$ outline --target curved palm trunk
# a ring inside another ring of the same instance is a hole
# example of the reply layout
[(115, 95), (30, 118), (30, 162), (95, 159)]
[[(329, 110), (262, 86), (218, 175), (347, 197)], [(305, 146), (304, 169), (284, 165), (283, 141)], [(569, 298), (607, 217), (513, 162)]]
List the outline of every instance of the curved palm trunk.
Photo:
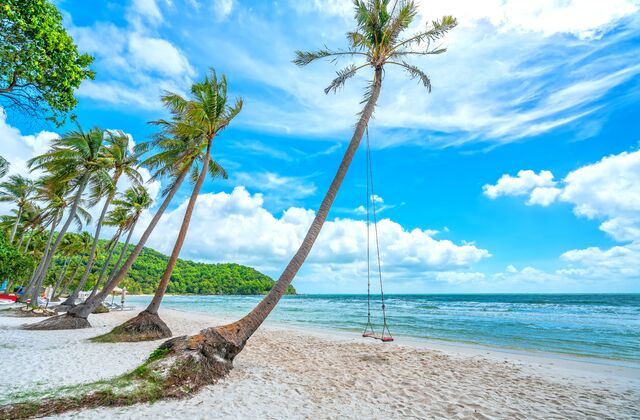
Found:
[(126, 239), (123, 247), (120, 253), (119, 257), (111, 271), (111, 272), (108, 278), (108, 283), (115, 277), (118, 272), (120, 265), (128, 249), (128, 246), (138, 220), (139, 214), (135, 220), (130, 229)]
[(303, 264), (320, 232), (335, 198), (357, 150), (374, 109), (381, 90), (381, 83), (382, 69), (378, 67), (375, 71), (375, 78), (370, 97), (363, 110), (356, 126), (355, 131), (336, 174), (306, 235), (300, 247), (274, 286), (261, 302), (247, 315), (234, 323), (214, 329), (227, 340), (232, 342), (240, 351), (246, 342), (264, 321), (285, 293), (288, 287)]
[(28, 295), (30, 294), (32, 288), (35, 284), (44, 264), (46, 257), (50, 250), (51, 245), (55, 231), (59, 218), (58, 215), (52, 222), (50, 231), (45, 248), (44, 252), (43, 257), (38, 265), (34, 271), (29, 281), (27, 287), (23, 291), (23, 293), (18, 302), (26, 303)]
[(165, 293), (174, 268), (176, 264), (187, 233), (194, 208), (200, 191), (208, 171), (209, 159), (212, 142), (210, 139), (207, 146), (206, 157), (205, 157), (202, 170), (197, 180), (188, 203), (180, 230), (171, 255), (166, 268), (162, 276), (153, 298), (151, 302), (144, 311), (156, 315)]
[(20, 219), (23, 211), (22, 206), (18, 206), (18, 212), (16, 216), (16, 220), (13, 227), (9, 243), (12, 244), (14, 240), (15, 235), (17, 231), (17, 228), (20, 222)]
[(134, 249), (115, 276), (106, 284), (102, 290), (91, 299), (70, 309), (67, 315), (76, 318), (81, 318), (86, 319), (102, 302), (113, 290), (125, 276), (142, 250), (146, 242), (179, 188), (184, 180), (188, 171), (186, 170), (180, 174), (173, 187), (170, 191), (143, 234), (140, 240)]
[[(82, 278), (72, 293), (61, 305), (74, 306), (79, 294), (83, 289), (87, 281), (95, 260), (96, 251), (99, 241), (101, 229), (109, 206), (113, 197), (113, 194), (109, 194), (102, 209), (96, 228), (93, 242)], [(119, 177), (114, 177), (112, 181), (115, 187)]]
[(54, 254), (68, 229), (76, 215), (81, 198), (89, 179), (89, 174), (84, 174), (79, 186), (67, 219), (49, 252), (44, 256), (44, 263), (38, 275), (38, 283), (41, 283), (45, 277)]
[(101, 283), (108, 266), (110, 262), (115, 249), (120, 237), (121, 231), (119, 229), (115, 237), (112, 239), (108, 254), (106, 258), (97, 280), (88, 299), (91, 299), (97, 292), (98, 288)]

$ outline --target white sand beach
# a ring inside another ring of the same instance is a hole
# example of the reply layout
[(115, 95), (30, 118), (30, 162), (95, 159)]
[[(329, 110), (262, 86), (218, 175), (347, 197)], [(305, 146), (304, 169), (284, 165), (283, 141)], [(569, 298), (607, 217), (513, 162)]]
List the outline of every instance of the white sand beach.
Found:
[[(626, 366), (575, 359), (545, 353), (509, 352), (479, 347), (400, 338), (389, 345), (342, 332), (293, 328), (267, 322), (251, 340), (235, 362), (235, 368), (228, 377), (187, 399), (163, 401), (127, 407), (104, 408), (66, 414), (55, 418), (116, 418), (121, 419), (170, 418), (397, 418), (640, 418), (640, 367)], [(0, 357), (7, 371), (13, 370), (15, 374), (3, 374), (0, 380), (2, 405), (8, 403), (12, 393), (38, 390), (114, 377), (139, 365), (160, 342), (112, 344), (96, 344), (86, 341), (133, 316), (137, 312), (117, 312), (90, 317), (94, 328), (74, 331), (22, 331), (17, 326), (36, 320), (0, 316)], [(223, 320), (200, 314), (163, 310), (160, 314), (176, 335), (190, 334)]]

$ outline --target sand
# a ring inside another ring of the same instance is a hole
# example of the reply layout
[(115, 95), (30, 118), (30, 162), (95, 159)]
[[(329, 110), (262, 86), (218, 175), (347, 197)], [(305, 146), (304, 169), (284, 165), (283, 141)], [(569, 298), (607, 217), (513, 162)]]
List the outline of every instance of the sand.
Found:
[[(343, 332), (294, 328), (267, 322), (236, 359), (234, 369), (227, 378), (186, 399), (165, 401), (128, 407), (104, 408), (66, 414), (54, 418), (116, 418), (123, 419), (176, 418), (314, 418), (528, 418), (640, 418), (640, 365), (621, 366), (606, 362), (575, 359), (552, 354), (525, 352), (510, 352), (480, 347), (401, 338), (389, 345)], [(32, 320), (2, 316), (0, 311), (0, 357), (6, 369), (14, 369), (15, 375), (2, 374), (0, 403), (7, 404), (12, 393), (28, 390), (38, 390), (112, 377), (130, 370), (143, 361), (160, 342), (112, 344), (88, 343), (87, 338), (103, 333), (137, 313), (122, 312), (91, 316), (94, 328), (74, 331), (23, 331), (16, 327)], [(201, 314), (164, 310), (160, 314), (176, 335), (193, 333), (206, 326), (217, 324), (225, 320)]]

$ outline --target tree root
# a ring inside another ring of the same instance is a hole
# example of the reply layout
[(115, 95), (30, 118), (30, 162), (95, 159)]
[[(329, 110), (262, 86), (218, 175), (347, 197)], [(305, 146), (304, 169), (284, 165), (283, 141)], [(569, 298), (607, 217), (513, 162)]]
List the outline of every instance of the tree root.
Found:
[(157, 314), (153, 314), (147, 311), (143, 311), (135, 317), (116, 327), (113, 330), (106, 334), (92, 338), (91, 341), (96, 342), (128, 342), (151, 341), (171, 337), (172, 333), (168, 327)]
[(23, 325), (21, 329), (28, 330), (60, 330), (73, 329), (90, 328), (91, 325), (87, 319), (64, 314), (48, 318), (37, 323)]
[(13, 396), (14, 403), (0, 407), (0, 419), (17, 419), (55, 415), (70, 411), (107, 406), (125, 406), (168, 398), (182, 398), (193, 394), (204, 386), (213, 384), (228, 374), (232, 367), (233, 360), (243, 347), (223, 336), (223, 330), (209, 328), (196, 335), (177, 337), (167, 341), (152, 353), (146, 362), (131, 372), (110, 380), (96, 382), (91, 384), (62, 388), (54, 392), (43, 393), (40, 398)]

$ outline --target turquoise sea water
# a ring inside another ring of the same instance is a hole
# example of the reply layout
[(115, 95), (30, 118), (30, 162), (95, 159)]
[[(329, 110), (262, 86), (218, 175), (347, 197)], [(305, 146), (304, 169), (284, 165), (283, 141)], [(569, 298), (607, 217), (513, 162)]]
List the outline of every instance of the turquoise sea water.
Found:
[[(515, 349), (536, 350), (592, 357), (640, 362), (640, 294), (496, 294), (452, 295), (439, 294), (435, 295), (386, 295), (387, 312), (391, 331), (397, 337), (408, 336), (471, 343)], [(283, 323), (334, 328), (360, 333), (366, 322), (367, 306), (367, 295), (301, 295), (285, 297), (268, 319)], [(254, 307), (260, 300), (261, 296), (167, 296), (162, 304), (166, 308), (240, 317)], [(128, 300), (131, 304), (142, 305), (150, 302), (150, 297), (132, 296)], [(380, 323), (380, 301), (373, 299), (372, 312), (375, 321)]]

